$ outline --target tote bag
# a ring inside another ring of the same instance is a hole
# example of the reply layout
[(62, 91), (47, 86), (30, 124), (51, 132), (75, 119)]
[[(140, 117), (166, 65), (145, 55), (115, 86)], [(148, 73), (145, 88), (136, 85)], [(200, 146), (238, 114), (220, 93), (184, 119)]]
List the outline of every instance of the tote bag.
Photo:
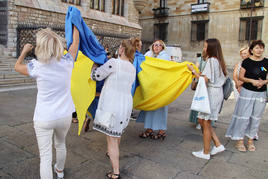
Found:
[(191, 106), (191, 110), (195, 110), (196, 111), (205, 113), (209, 114), (211, 113), (210, 109), (210, 105), (208, 95), (207, 89), (204, 77), (200, 77), (198, 82), (197, 86), (192, 102)]

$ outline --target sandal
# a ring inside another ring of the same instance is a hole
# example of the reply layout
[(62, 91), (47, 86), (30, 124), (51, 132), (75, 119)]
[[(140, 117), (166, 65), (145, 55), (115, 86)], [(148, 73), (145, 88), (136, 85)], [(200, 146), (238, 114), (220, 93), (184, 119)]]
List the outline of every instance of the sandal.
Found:
[(120, 179), (120, 174), (116, 174), (112, 172), (108, 172), (106, 175), (106, 177), (108, 177), (110, 179)]
[(248, 140), (248, 145), (247, 143), (248, 151), (249, 151), (253, 152), (254, 150), (255, 152), (256, 148), (254, 144), (253, 140)]
[(89, 119), (91, 118), (86, 118), (84, 125), (83, 129), (84, 127), (84, 132), (87, 132), (89, 129), (89, 125), (91, 120)]
[(72, 123), (78, 123), (78, 119), (76, 118), (72, 118)]
[(164, 140), (166, 136), (166, 132), (158, 132), (158, 134), (156, 135), (152, 135), (151, 138), (155, 140), (162, 139), (160, 140)]
[(109, 153), (107, 151), (105, 155), (109, 160), (110, 158)]
[(244, 144), (244, 141), (243, 140), (239, 140), (239, 142), (238, 140), (235, 146), (238, 151), (242, 152), (246, 152), (246, 148)]
[(153, 131), (151, 130), (145, 130), (147, 131), (143, 132), (140, 134), (139, 135), (140, 138), (147, 138), (152, 136), (153, 135)]

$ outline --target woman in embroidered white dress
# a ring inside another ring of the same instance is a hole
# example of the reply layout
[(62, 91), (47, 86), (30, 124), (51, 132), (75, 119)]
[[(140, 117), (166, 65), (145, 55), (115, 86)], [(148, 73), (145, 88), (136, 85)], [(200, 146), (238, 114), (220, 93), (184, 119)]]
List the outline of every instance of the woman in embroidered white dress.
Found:
[[(97, 130), (107, 135), (107, 145), (108, 151), (107, 155), (110, 159), (113, 168), (112, 172), (107, 173), (107, 178), (120, 178), (119, 169), (119, 147), (121, 136), (128, 124), (133, 106), (133, 101), (131, 92), (132, 86), (136, 76), (136, 72), (134, 67), (132, 63), (134, 58), (135, 49), (130, 40), (123, 40), (118, 50), (119, 57), (116, 59), (112, 58), (103, 65), (99, 67), (92, 70), (92, 80), (99, 81), (105, 79), (104, 85), (101, 93), (97, 110), (107, 113), (110, 113), (115, 117), (111, 119), (115, 121), (113, 121), (113, 127), (106, 127), (102, 125), (94, 123), (93, 125), (93, 129)], [(95, 119), (99, 118), (98, 117), (98, 113), (97, 111)]]

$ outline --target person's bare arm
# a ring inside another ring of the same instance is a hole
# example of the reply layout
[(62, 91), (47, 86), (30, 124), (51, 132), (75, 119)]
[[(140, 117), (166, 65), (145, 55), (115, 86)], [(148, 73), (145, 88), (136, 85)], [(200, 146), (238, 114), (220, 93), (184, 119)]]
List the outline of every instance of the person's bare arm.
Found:
[(25, 44), (21, 53), (16, 63), (15, 64), (14, 69), (15, 67), (15, 71), (19, 72), (21, 74), (29, 76), (28, 70), (27, 69), (27, 65), (22, 63), (24, 62), (23, 61), (29, 51), (30, 52), (33, 48), (34, 47), (30, 44)]
[(72, 56), (75, 61), (75, 59), (78, 51), (79, 43), (79, 33), (78, 29), (74, 26), (73, 27), (73, 40), (72, 44), (71, 44), (69, 49), (68, 51)]
[(193, 67), (194, 66), (190, 65), (187, 64), (188, 69), (189, 69), (196, 78), (199, 79), (200, 76), (204, 77), (206, 83), (210, 82), (209, 81), (209, 80), (206, 76), (196, 72)]
[(250, 78), (246, 78), (245, 75), (246, 70), (242, 67), (241, 66), (239, 76), (239, 80), (246, 83), (250, 83), (254, 86), (259, 87), (261, 85), (259, 80), (255, 80)]
[(239, 79), (238, 78), (240, 77), (237, 77), (238, 63), (237, 63), (234, 68), (233, 73), (233, 81), (234, 79), (236, 89), (238, 89), (239, 85)]

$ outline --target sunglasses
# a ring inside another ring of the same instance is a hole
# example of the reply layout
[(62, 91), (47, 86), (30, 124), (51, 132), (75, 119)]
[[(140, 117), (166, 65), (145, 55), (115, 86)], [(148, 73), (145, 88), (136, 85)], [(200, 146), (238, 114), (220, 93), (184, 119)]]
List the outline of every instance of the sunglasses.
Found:
[(162, 47), (164, 45), (160, 44), (154, 44), (155, 47)]

